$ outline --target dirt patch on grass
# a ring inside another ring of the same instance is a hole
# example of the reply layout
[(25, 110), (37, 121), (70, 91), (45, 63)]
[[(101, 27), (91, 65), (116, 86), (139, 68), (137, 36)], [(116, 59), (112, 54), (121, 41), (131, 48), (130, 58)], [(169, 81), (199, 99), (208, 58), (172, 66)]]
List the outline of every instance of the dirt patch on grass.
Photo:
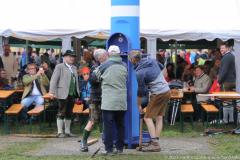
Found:
[[(159, 154), (168, 155), (187, 155), (192, 154), (211, 155), (214, 153), (213, 152), (209, 146), (208, 139), (208, 137), (187, 138), (183, 138), (179, 137), (180, 138), (162, 138), (160, 139), (160, 143), (162, 150)], [(75, 138), (66, 138), (62, 139), (49, 139), (49, 141), (39, 150), (31, 154), (37, 156), (59, 155), (72, 155), (87, 154), (91, 154), (96, 151), (100, 146), (102, 151), (104, 148), (102, 142), (100, 141), (89, 147), (89, 151), (88, 153), (84, 153), (80, 152), (80, 144), (76, 141), (79, 139)], [(123, 154), (147, 154), (142, 152), (138, 152), (134, 149), (125, 149)]]

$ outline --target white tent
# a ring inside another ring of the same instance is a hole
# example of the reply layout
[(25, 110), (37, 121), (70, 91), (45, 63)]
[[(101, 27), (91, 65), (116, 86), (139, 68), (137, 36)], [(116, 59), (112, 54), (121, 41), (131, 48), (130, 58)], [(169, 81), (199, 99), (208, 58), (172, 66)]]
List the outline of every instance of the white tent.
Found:
[[(80, 38), (87, 36), (92, 36), (96, 35), (100, 32), (109, 36), (111, 11), (111, 0), (33, 0), (9, 0), (5, 1), (1, 1), (0, 20), (0, 36), (8, 37), (11, 36), (24, 39), (38, 41), (44, 41), (62, 37), (64, 44), (73, 36)], [(164, 40), (174, 39), (179, 40), (194, 40), (203, 39), (212, 40), (219, 38), (223, 40), (234, 39), (236, 43), (234, 47), (236, 52), (240, 52), (240, 0), (140, 0), (140, 23), (141, 35), (147, 39), (148, 53), (156, 53), (156, 39), (160, 38)], [(240, 61), (240, 56), (236, 56), (236, 60)], [(237, 70), (240, 70), (240, 66), (237, 66)], [(238, 80), (240, 83), (240, 77), (238, 74)]]
[[(98, 31), (103, 30), (108, 31), (110, 28), (111, 6), (111, 0), (41, 0), (23, 0), (19, 1), (15, 0), (1, 1), (0, 20), (0, 35), (5, 36), (13, 36), (26, 39), (42, 40), (74, 35), (79, 36), (84, 35), (93, 31)], [(216, 38), (220, 38), (224, 40), (232, 38), (240, 41), (240, 0), (180, 0), (140, 0), (140, 26), (142, 35), (146, 37), (156, 37), (161, 38), (164, 40), (174, 39), (179, 40), (196, 40), (202, 38), (212, 40)]]

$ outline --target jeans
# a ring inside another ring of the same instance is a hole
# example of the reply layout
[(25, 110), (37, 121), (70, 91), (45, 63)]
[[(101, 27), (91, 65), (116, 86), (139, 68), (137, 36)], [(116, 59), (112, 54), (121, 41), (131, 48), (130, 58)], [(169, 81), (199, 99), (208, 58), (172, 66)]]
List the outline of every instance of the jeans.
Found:
[(104, 140), (105, 150), (108, 152), (113, 152), (113, 127), (115, 123), (117, 131), (116, 133), (117, 135), (116, 144), (116, 149), (119, 150), (123, 150), (124, 142), (124, 130), (125, 128), (124, 123), (124, 119), (125, 111), (112, 111), (102, 110), (103, 128)]
[(22, 116), (26, 121), (27, 117), (27, 113), (29, 106), (31, 106), (34, 102), (36, 107), (41, 106), (44, 104), (44, 100), (42, 96), (42, 95), (35, 96), (31, 95), (27, 97), (26, 96), (23, 100), (22, 98), (21, 104), (22, 104), (24, 108), (23, 109)]

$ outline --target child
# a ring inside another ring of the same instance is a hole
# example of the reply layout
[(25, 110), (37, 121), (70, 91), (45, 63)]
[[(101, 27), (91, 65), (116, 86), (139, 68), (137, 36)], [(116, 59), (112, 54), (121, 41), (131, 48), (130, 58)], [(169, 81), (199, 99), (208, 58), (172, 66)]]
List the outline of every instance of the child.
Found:
[(89, 102), (90, 96), (91, 86), (89, 81), (90, 75), (90, 69), (88, 67), (84, 67), (80, 69), (79, 85), (80, 89), (79, 87), (80, 93), (80, 100), (83, 102), (84, 108), (85, 109), (89, 107)]

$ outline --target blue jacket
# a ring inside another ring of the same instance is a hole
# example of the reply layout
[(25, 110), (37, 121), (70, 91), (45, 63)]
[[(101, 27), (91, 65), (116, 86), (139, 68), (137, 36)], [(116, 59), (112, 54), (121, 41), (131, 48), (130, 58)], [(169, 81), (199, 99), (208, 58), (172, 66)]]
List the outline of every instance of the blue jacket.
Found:
[(136, 74), (138, 83), (138, 96), (141, 97), (144, 95), (145, 89), (146, 88), (148, 88), (150, 93), (153, 94), (159, 94), (164, 93), (170, 90), (168, 84), (165, 79), (160, 69), (157, 61), (149, 58), (143, 58), (139, 63), (135, 65)]
[(79, 85), (80, 95), (81, 93), (80, 98), (81, 100), (85, 100), (85, 98), (90, 98), (91, 88), (90, 82), (89, 81), (85, 81), (79, 78)]

